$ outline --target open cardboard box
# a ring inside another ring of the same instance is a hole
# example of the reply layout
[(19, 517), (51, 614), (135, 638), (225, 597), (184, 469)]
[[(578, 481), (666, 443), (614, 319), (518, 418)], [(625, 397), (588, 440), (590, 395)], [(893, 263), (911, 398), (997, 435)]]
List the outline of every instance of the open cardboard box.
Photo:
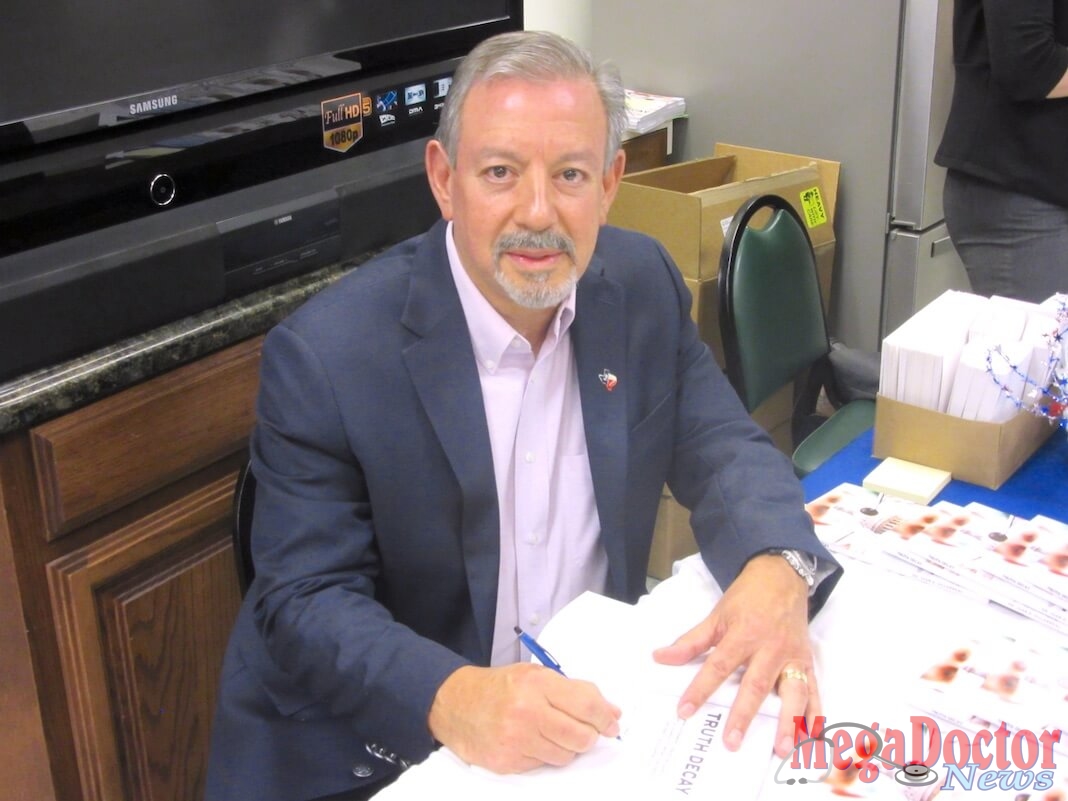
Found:
[(834, 242), (833, 217), (839, 166), (836, 162), (727, 144), (717, 144), (711, 157), (625, 175), (609, 216), (611, 224), (643, 231), (657, 238), (672, 255), (685, 277), (706, 280), (716, 278), (725, 233), (734, 214), (744, 201), (756, 195), (770, 193), (782, 195), (793, 205), (805, 222), (814, 248)]
[(964, 420), (958, 417), (914, 406), (879, 395), (877, 399), (873, 446), (873, 455), (878, 458), (894, 457), (949, 471), (955, 479), (995, 489), (1001, 486), (1038, 448), (1057, 428), (1045, 418), (1022, 411), (1008, 421), (1002, 424)]
[(718, 324), (718, 277), (720, 256), (726, 231), (739, 207), (750, 197), (768, 192), (784, 196), (805, 220), (814, 248), (825, 305), (829, 302), (835, 250), (834, 219), (840, 164), (833, 161), (717, 142), (710, 157), (625, 175), (607, 219), (610, 224), (646, 233), (661, 241), (678, 266), (693, 297), (691, 312), (701, 334), (722, 367), (724, 360)]

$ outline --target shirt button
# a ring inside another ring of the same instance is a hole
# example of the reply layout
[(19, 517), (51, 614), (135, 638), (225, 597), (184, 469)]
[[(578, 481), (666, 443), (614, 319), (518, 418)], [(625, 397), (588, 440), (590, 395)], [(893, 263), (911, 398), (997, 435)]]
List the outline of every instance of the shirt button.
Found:
[(488, 370), (494, 370), (498, 364), (494, 360), (488, 359), (484, 361), (484, 367)]
[(368, 778), (374, 774), (374, 768), (368, 764), (362, 763), (358, 763), (352, 766), (352, 774), (358, 778)]
[(528, 618), (528, 626), (535, 627), (540, 625), (541, 619), (539, 614), (535, 613)]
[(533, 463), (535, 460), (535, 454), (531, 451), (527, 451), (524, 455), (524, 459), (526, 463)]

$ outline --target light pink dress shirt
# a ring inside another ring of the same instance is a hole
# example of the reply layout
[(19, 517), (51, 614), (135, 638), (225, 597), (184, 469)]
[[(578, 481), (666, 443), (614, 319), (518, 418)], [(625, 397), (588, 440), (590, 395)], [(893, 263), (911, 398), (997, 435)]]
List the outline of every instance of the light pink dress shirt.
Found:
[(462, 266), (455, 247), (450, 223), (446, 239), (449, 262), (466, 318), (478, 367), (492, 452), (500, 511), (500, 568), (491, 664), (502, 665), (530, 658), (519, 644), (513, 628), (518, 625), (536, 638), (552, 615), (585, 590), (605, 591), (608, 563), (602, 543), (587, 452), (575, 363), (569, 330), (575, 314), (575, 291), (559, 308), (536, 357), (529, 343), (508, 324), (479, 291)]

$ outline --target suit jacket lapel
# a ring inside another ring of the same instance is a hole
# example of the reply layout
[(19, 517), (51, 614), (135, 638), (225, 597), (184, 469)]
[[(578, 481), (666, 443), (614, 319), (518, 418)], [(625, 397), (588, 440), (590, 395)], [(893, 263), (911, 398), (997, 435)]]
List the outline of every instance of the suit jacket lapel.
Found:
[(404, 352), (404, 359), (415, 388), (460, 485), (463, 498), (462, 542), (471, 599), (485, 664), (490, 658), (496, 606), (499, 559), (499, 516), (493, 462), (477, 368), (463, 311), (449, 270), (444, 241), (445, 223), (438, 223), (425, 238), (413, 263), (411, 286), (403, 321), (418, 337)]
[(602, 535), (609, 566), (609, 592), (618, 597), (623, 595), (627, 586), (627, 565), (625, 536), (625, 488), (627, 465), (627, 398), (629, 382), (635, 378), (627, 374), (625, 310), (621, 285), (603, 276), (604, 265), (601, 256), (596, 256), (579, 284), (576, 296), (576, 314), (572, 334), (589, 459)]
[[(448, 266), (444, 242), (445, 226), (442, 222), (429, 231), (413, 263), (411, 287), (403, 321), (417, 337), (403, 355), (416, 390), (459, 482), (463, 498), (462, 538), (465, 562), (474, 615), (486, 664), (491, 653), (496, 603), (500, 545), (499, 512), (492, 456), (477, 369), (465, 319)], [(625, 531), (625, 489), (627, 465), (627, 392), (633, 377), (626, 374), (626, 329), (622, 287), (603, 275), (604, 263), (597, 255), (578, 285), (575, 322), (571, 328), (592, 479), (609, 569), (609, 593), (622, 597), (628, 585)], [(608, 384), (613, 376), (618, 383), (610, 390)]]

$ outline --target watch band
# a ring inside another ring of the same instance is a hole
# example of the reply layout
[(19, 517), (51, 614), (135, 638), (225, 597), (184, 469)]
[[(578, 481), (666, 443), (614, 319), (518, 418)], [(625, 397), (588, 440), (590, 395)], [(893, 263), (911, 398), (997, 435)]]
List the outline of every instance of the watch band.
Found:
[(816, 560), (812, 557), (800, 551), (793, 549), (774, 549), (769, 553), (777, 553), (783, 557), (786, 561), (805, 582), (810, 589), (815, 586), (816, 572)]

